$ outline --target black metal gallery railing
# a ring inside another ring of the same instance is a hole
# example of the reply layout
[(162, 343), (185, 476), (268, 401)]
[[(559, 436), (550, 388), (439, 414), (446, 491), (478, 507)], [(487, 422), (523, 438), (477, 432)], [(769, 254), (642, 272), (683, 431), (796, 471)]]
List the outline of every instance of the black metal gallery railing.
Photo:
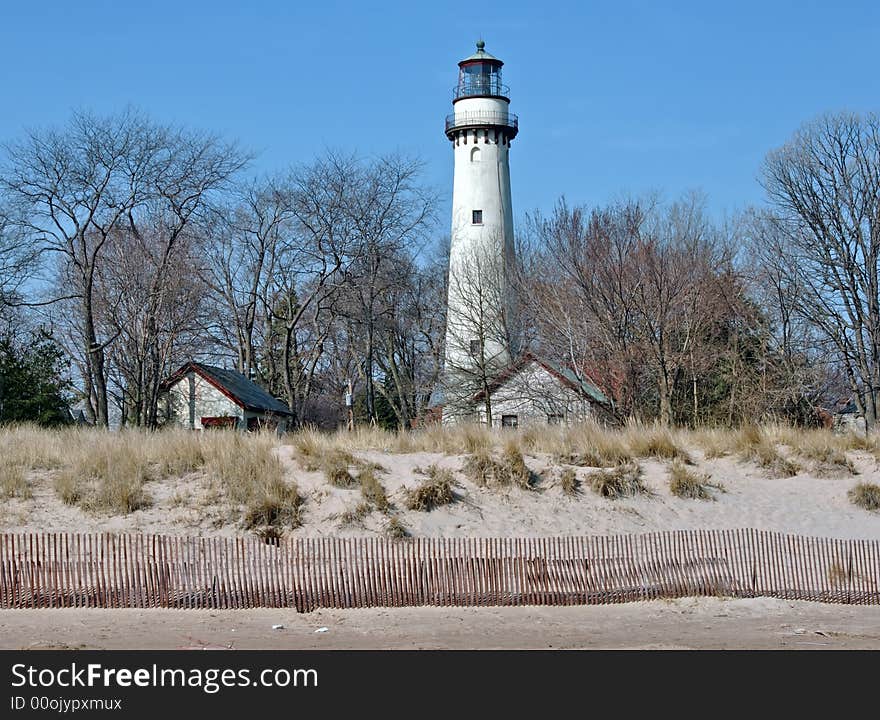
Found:
[(461, 128), (489, 126), (502, 127), (512, 130), (514, 135), (518, 130), (518, 117), (512, 113), (492, 111), (475, 111), (471, 112), (462, 112), (450, 114), (446, 118), (445, 126), (446, 132), (454, 129)]
[(453, 99), (455, 100), (466, 97), (477, 96), (493, 96), (509, 98), (509, 87), (500, 82), (500, 80), (484, 77), (467, 78), (460, 82), (453, 90)]

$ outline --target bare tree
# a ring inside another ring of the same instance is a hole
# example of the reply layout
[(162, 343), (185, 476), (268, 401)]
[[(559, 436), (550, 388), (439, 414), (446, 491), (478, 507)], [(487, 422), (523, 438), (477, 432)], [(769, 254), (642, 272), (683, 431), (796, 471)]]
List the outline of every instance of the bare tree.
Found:
[(22, 235), (4, 207), (0, 204), (0, 314), (5, 309), (20, 303), (22, 299), (21, 289), (23, 285), (33, 273), (37, 260), (38, 251), (35, 245)]
[(105, 250), (105, 262), (100, 266), (96, 283), (96, 312), (105, 333), (117, 339), (108, 347), (108, 391), (119, 406), (122, 424), (155, 427), (158, 422), (158, 398), (161, 381), (177, 366), (205, 349), (204, 328), (207, 311), (207, 291), (199, 276), (205, 243), (196, 238), (179, 239), (169, 253), (165, 232), (148, 230), (142, 225), (136, 236), (125, 228), (111, 235)]
[(628, 203), (594, 211), (570, 206), (562, 199), (548, 220), (534, 215), (528, 221), (543, 250), (538, 256), (528, 292), (521, 293), (528, 303), (527, 311), (538, 329), (540, 353), (574, 369), (582, 381), (592, 375), (602, 378), (604, 387), (623, 413), (634, 412), (639, 391), (639, 350), (634, 333), (635, 313), (635, 288), (632, 281), (630, 259), (635, 251), (639, 232), (646, 211), (639, 203)]
[(789, 263), (786, 272), (798, 289), (796, 311), (809, 320), (840, 359), (859, 412), (863, 414), (869, 427), (876, 423), (880, 406), (880, 118), (872, 114), (864, 116), (845, 114), (827, 115), (801, 128), (786, 145), (768, 155), (763, 166), (763, 183), (776, 208), (778, 230), (786, 237)]
[[(138, 239), (146, 225), (152, 233), (161, 235), (164, 248), (146, 302), (148, 332), (155, 337), (166, 265), (208, 193), (218, 188), (247, 161), (234, 147), (220, 143), (216, 138), (177, 130), (156, 124), (136, 111), (128, 110), (116, 116), (102, 117), (76, 112), (68, 126), (61, 130), (31, 131), (23, 141), (7, 146), (8, 160), (0, 176), (0, 186), (13, 201), (19, 228), (33, 241), (60, 257), (64, 286), (51, 293), (50, 301), (71, 298), (77, 303), (76, 334), (81, 342), (83, 392), (89, 417), (101, 426), (109, 424), (106, 351), (117, 335), (103, 335), (96, 311), (96, 285), (110, 236), (124, 229)], [(160, 374), (155, 346), (150, 351), (151, 377)], [(154, 395), (158, 380), (151, 382)]]
[(256, 183), (246, 188), (235, 207), (215, 216), (214, 233), (218, 240), (210, 254), (210, 270), (207, 281), (223, 305), (218, 324), (223, 331), (229, 348), (236, 354), (240, 372), (258, 375), (271, 391), (284, 396), (298, 423), (304, 420), (324, 358), (324, 346), (340, 313), (338, 297), (361, 247), (349, 209), (351, 198), (360, 190), (357, 162), (330, 154), (283, 176)]
[(539, 349), (545, 355), (572, 369), (581, 381), (594, 382), (597, 377), (623, 415), (657, 417), (664, 425), (686, 416), (696, 423), (702, 415), (700, 382), (718, 360), (718, 334), (723, 334), (722, 319), (732, 313), (740, 293), (731, 271), (729, 252), (704, 217), (701, 197), (692, 195), (665, 207), (653, 200), (628, 202), (593, 212), (560, 203), (550, 220), (532, 219), (532, 224), (546, 249), (528, 295), (534, 324), (540, 328)]
[(393, 154), (369, 163), (357, 163), (356, 190), (347, 199), (346, 212), (357, 239), (359, 249), (349, 277), (346, 314), (351, 328), (348, 337), (357, 344), (352, 350), (362, 359), (358, 366), (360, 378), (364, 385), (367, 411), (370, 422), (377, 422), (376, 399), (376, 377), (377, 355), (381, 350), (379, 335), (380, 324), (387, 323), (393, 313), (392, 296), (405, 285), (405, 279), (398, 271), (398, 264), (417, 254), (428, 238), (436, 220), (437, 192), (421, 183), (422, 166), (420, 161)]
[[(482, 415), (487, 425), (493, 425), (492, 398), (491, 390), (494, 382), (515, 360), (520, 348), (517, 335), (518, 324), (513, 312), (512, 287), (506, 263), (501, 260), (501, 253), (481, 246), (458, 248), (451, 259), (448, 283), (448, 312), (445, 342), (444, 389), (444, 416), (450, 419), (469, 419), (475, 414)], [(479, 410), (473, 406), (477, 396), (481, 405)]]
[(420, 268), (414, 262), (403, 259), (395, 265), (401, 281), (388, 294), (391, 312), (378, 329), (382, 351), (377, 354), (377, 365), (385, 379), (376, 387), (393, 411), (399, 427), (408, 429), (415, 421), (423, 419), (430, 398), (440, 378), (443, 350), (443, 333), (445, 328), (446, 272), (447, 260), (442, 255)]
[(761, 365), (760, 388), (769, 406), (793, 419), (814, 413), (815, 406), (837, 394), (839, 360), (835, 349), (812, 320), (809, 301), (805, 302), (805, 290), (801, 273), (792, 262), (793, 252), (788, 235), (782, 231), (777, 218), (768, 210), (751, 210), (739, 221), (746, 255), (742, 263), (743, 274), (748, 278), (750, 295), (760, 310), (767, 330), (760, 350), (765, 360)]

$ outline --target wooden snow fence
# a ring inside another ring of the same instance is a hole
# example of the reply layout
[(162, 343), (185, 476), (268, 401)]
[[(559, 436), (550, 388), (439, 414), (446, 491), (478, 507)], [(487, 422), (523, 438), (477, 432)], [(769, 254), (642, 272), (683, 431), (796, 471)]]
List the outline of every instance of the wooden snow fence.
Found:
[(289, 538), (270, 545), (255, 537), (187, 537), (127, 534), (0, 534), (0, 608), (225, 608), (294, 607), (301, 612), (321, 608), (446, 606), (576, 605), (694, 596), (770, 597), (856, 604), (880, 604), (880, 546), (877, 541), (821, 539), (750, 530), (684, 531), (629, 535), (536, 538), (443, 539)]

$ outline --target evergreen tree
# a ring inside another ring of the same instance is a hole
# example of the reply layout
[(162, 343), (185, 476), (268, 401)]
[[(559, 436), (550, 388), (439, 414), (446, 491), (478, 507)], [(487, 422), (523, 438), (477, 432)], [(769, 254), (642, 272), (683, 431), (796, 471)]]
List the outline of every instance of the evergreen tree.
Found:
[(67, 409), (69, 384), (62, 376), (66, 366), (63, 352), (48, 333), (40, 331), (26, 343), (17, 342), (11, 334), (0, 336), (0, 423), (30, 422), (45, 426), (56, 426), (70, 421)]

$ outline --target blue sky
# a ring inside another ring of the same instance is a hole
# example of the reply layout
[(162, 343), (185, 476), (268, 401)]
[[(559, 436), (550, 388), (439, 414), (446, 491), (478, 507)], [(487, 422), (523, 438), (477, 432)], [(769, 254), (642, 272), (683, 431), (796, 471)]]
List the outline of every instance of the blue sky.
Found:
[(511, 168), (516, 212), (550, 208), (562, 193), (570, 202), (600, 204), (624, 195), (660, 190), (668, 199), (692, 188), (707, 192), (713, 213), (721, 216), (763, 199), (757, 179), (764, 154), (787, 140), (800, 124), (827, 110), (876, 111), (880, 94), (877, 48), (880, 37), (880, 3), (870, 2), (503, 2), (433, 3), (309, 2), (99, 2), (92, 0), (32, 3), (0, 1), (0, 140), (14, 139), (27, 127), (63, 123), (75, 106), (106, 113), (134, 103), (158, 119), (219, 132), (260, 153), (253, 168), (262, 173), (309, 160), (327, 147), (370, 155), (400, 150), (424, 159), (427, 179), (450, 199), (453, 155), (442, 131), (460, 58), (469, 54), (481, 34), (489, 51), (505, 61), (504, 74), (522, 130), (512, 147)]

